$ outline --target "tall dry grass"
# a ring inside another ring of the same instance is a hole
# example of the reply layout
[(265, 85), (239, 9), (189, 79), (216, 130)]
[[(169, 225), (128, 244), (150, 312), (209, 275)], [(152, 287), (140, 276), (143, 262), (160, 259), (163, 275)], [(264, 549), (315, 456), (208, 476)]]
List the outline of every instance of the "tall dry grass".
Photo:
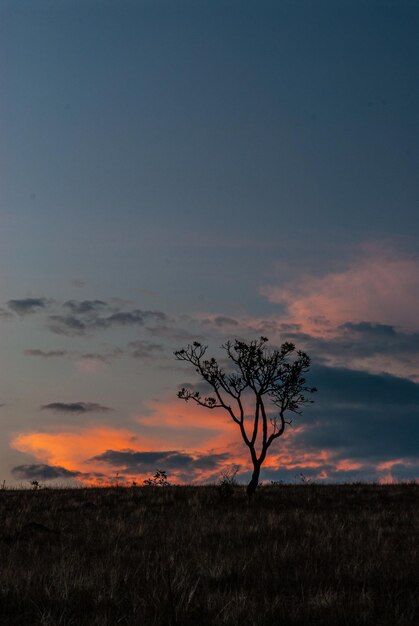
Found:
[(398, 626), (419, 624), (418, 537), (419, 485), (349, 485), (333, 486), (309, 484), (262, 487), (249, 504), (241, 486), (226, 494), (215, 487), (200, 487), (9, 490), (0, 490), (0, 623), (9, 626), (115, 626), (119, 624), (145, 626), (253, 625), (334, 626)]

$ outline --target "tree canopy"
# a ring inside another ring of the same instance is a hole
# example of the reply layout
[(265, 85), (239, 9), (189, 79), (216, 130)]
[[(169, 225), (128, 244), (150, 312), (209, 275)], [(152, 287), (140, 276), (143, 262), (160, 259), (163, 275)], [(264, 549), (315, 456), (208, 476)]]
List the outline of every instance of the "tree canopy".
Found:
[[(314, 401), (310, 397), (317, 389), (307, 385), (305, 375), (309, 370), (311, 362), (310, 357), (290, 342), (286, 342), (276, 349), (268, 349), (266, 336), (247, 342), (239, 340), (227, 341), (222, 347), (232, 366), (232, 371), (226, 371), (214, 357), (206, 358), (207, 347), (196, 341), (175, 353), (176, 359), (191, 363), (196, 371), (212, 390), (208, 396), (189, 388), (184, 387), (177, 393), (180, 399), (193, 402), (208, 409), (223, 408), (238, 426), (243, 440), (249, 450), (253, 466), (252, 478), (248, 486), (250, 496), (256, 489), (259, 481), (260, 470), (271, 444), (283, 434), (292, 421), (288, 417), (288, 413), (301, 414), (303, 406)], [(253, 397), (253, 411), (250, 418), (245, 412), (244, 399), (247, 393)]]

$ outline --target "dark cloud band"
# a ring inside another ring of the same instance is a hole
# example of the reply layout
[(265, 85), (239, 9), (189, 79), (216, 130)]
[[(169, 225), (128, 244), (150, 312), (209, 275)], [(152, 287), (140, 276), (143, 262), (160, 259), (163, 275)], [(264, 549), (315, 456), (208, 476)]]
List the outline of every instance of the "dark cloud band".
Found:
[(45, 309), (47, 305), (48, 301), (44, 298), (26, 298), (24, 299), (13, 299), (8, 301), (7, 304), (10, 309), (19, 315), (22, 316), (34, 313), (41, 309)]
[(131, 473), (136, 472), (142, 473), (154, 470), (157, 466), (162, 465), (163, 469), (172, 470), (192, 471), (197, 470), (212, 470), (225, 463), (229, 457), (228, 453), (191, 455), (180, 451), (165, 451), (157, 452), (151, 451), (139, 452), (131, 450), (118, 451), (116, 450), (108, 450), (103, 453), (94, 457), (91, 460), (103, 462), (118, 468), (123, 472)]
[(81, 476), (81, 473), (77, 471), (72, 471), (60, 466), (54, 466), (46, 464), (25, 464), (17, 466), (12, 469), (12, 474), (18, 478), (30, 480), (51, 480), (59, 478), (73, 478)]
[(68, 355), (68, 351), (64, 350), (56, 350), (46, 351), (39, 349), (28, 349), (23, 352), (27, 356), (33, 356), (45, 358), (59, 357)]
[(71, 403), (57, 402), (41, 405), (41, 410), (47, 410), (59, 413), (81, 414), (88, 413), (102, 413), (112, 411), (110, 407), (103, 406), (97, 403), (85, 402), (75, 402)]

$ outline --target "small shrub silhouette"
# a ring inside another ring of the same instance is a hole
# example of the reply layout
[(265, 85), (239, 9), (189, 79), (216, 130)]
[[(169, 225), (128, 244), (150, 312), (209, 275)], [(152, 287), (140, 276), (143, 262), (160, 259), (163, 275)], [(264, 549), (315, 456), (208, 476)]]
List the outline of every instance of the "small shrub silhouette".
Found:
[(220, 496), (224, 499), (228, 499), (232, 497), (236, 486), (238, 485), (237, 481), (236, 476), (240, 467), (234, 466), (222, 471), (221, 478), (218, 484), (218, 491)]
[(312, 479), (311, 478), (306, 476), (301, 472), (300, 473), (300, 479), (303, 484), (308, 484), (312, 483)]
[(161, 487), (167, 487), (171, 485), (167, 478), (167, 472), (163, 470), (157, 470), (153, 477), (148, 478), (143, 481), (144, 485), (148, 486)]

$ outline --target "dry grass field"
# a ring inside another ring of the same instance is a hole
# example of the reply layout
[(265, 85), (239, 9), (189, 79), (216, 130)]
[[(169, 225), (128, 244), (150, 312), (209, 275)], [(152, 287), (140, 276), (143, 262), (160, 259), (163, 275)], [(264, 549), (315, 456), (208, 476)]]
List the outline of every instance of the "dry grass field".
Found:
[(250, 503), (242, 486), (224, 492), (216, 487), (159, 487), (0, 490), (0, 625), (94, 626), (139, 625), (148, 626), (250, 625), (337, 626), (398, 626), (419, 624), (418, 531), (419, 485), (328, 485), (303, 484), (262, 486)]

